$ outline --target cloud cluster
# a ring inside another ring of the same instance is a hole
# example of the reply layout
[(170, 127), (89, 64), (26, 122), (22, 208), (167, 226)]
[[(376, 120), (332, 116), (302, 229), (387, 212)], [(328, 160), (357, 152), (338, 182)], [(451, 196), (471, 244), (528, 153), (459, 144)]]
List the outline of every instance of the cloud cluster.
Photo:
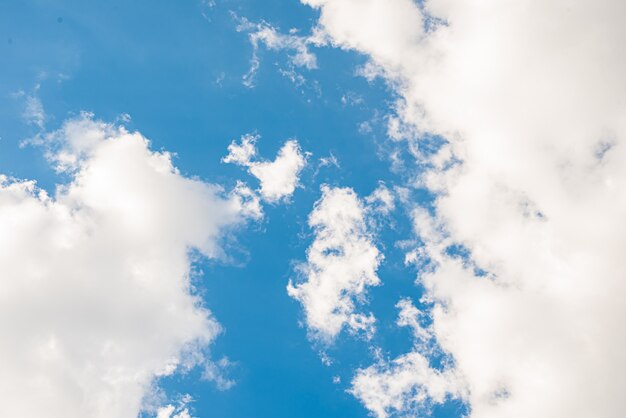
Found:
[[(0, 177), (0, 342), (2, 369), (0, 376), (0, 416), (47, 417), (135, 417), (142, 408), (143, 399), (150, 397), (156, 378), (204, 363), (208, 345), (220, 331), (220, 326), (195, 294), (191, 280), (191, 261), (199, 255), (214, 258), (224, 255), (220, 243), (227, 232), (258, 215), (257, 204), (242, 186), (230, 194), (215, 185), (182, 176), (173, 165), (169, 153), (150, 151), (149, 141), (139, 133), (95, 120), (87, 113), (68, 121), (59, 130), (39, 137), (38, 142), (47, 149), (49, 160), (69, 181), (58, 186), (53, 196), (38, 188), (34, 181)], [(177, 417), (187, 416), (179, 410)]]
[(234, 141), (228, 147), (229, 154), (221, 160), (226, 163), (232, 163), (247, 167), (249, 172), (260, 181), (260, 195), (267, 202), (274, 203), (288, 199), (294, 192), (298, 184), (300, 173), (307, 163), (307, 153), (303, 153), (297, 141), (293, 140), (286, 141), (274, 161), (253, 161), (257, 154), (256, 143), (259, 137), (254, 135), (243, 135), (239, 144)]
[(327, 343), (332, 341), (344, 327), (353, 332), (364, 332), (366, 336), (373, 334), (375, 319), (372, 314), (358, 313), (357, 305), (365, 302), (367, 287), (379, 285), (380, 281), (376, 272), (383, 257), (374, 244), (367, 223), (367, 210), (354, 191), (348, 188), (333, 188), (322, 186), (322, 196), (315, 206), (309, 217), (309, 226), (315, 231), (315, 238), (307, 252), (307, 262), (299, 266), (299, 272), (303, 281), (295, 284), (291, 281), (288, 286), (288, 293), (303, 305), (306, 317), (306, 322), (313, 337)]
[[(621, 44), (626, 35), (626, 3), (611, 0), (538, 2), (533, 0), (468, 2), (460, 0), (302, 0), (320, 11), (319, 27), (335, 46), (357, 50), (371, 58), (371, 66), (394, 87), (399, 96), (390, 124), (390, 135), (410, 140), (413, 150), (419, 150), (421, 133), (439, 134), (448, 141), (433, 158), (414, 152), (430, 168), (420, 176), (419, 185), (437, 193), (433, 212), (415, 210), (416, 231), (425, 245), (411, 256), (424, 266), (419, 281), (432, 305), (432, 331), (440, 347), (454, 358), (455, 375), (463, 376), (471, 418), (520, 417), (623, 417), (626, 413), (626, 404), (623, 400), (626, 334), (620, 320), (626, 313), (621, 297), (626, 291), (624, 251), (626, 247), (626, 101), (626, 51)], [(378, 386), (355, 392), (379, 417), (403, 406), (396, 391), (377, 403), (368, 402)], [(428, 382), (429, 369), (398, 361), (376, 375), (390, 383), (401, 370), (409, 371), (417, 382)], [(399, 391), (410, 399), (414, 386)]]

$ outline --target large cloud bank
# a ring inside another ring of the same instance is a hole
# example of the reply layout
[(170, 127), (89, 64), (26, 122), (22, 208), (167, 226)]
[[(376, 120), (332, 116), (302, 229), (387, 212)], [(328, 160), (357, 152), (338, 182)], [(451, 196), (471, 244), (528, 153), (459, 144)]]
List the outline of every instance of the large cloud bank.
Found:
[(260, 215), (258, 203), (251, 191), (242, 186), (226, 195), (220, 187), (182, 176), (173, 165), (169, 153), (150, 151), (148, 140), (141, 135), (82, 115), (65, 123), (61, 130), (40, 137), (50, 160), (69, 180), (51, 197), (30, 181), (0, 178), (0, 352), (2, 371), (0, 375), (0, 415), (20, 417), (136, 417), (151, 395), (155, 378), (205, 362), (206, 347), (220, 331), (219, 325), (194, 293), (190, 282), (192, 250), (211, 258), (223, 256), (220, 241), (230, 229)]
[[(302, 0), (320, 10), (318, 36), (325, 36), (336, 46), (357, 50), (371, 57), (370, 67), (387, 79), (397, 91), (396, 117), (390, 118), (390, 134), (413, 143), (414, 154), (430, 167), (416, 183), (437, 193), (433, 213), (415, 208), (415, 228), (425, 245), (413, 255), (429, 259), (431, 268), (421, 272), (419, 280), (432, 307), (432, 332), (439, 346), (455, 360), (450, 376), (463, 378), (465, 390), (450, 390), (450, 395), (464, 396), (473, 418), (552, 418), (621, 417), (625, 415), (626, 332), (621, 320), (626, 316), (625, 294), (626, 202), (626, 49), (622, 48), (626, 33), (626, 3), (615, 1), (546, 1), (382, 0)], [(431, 394), (431, 390), (408, 387), (384, 400), (378, 393), (374, 409), (371, 396), (356, 378), (354, 392), (379, 416), (408, 413), (416, 394)], [(433, 158), (419, 153), (421, 133), (437, 133), (449, 141)], [(418, 376), (412, 380), (427, 385), (432, 371), (411, 362), (395, 362), (392, 373), (382, 370), (391, 380), (403, 365)], [(448, 248), (459, 243), (469, 250), (470, 260), (453, 254)]]

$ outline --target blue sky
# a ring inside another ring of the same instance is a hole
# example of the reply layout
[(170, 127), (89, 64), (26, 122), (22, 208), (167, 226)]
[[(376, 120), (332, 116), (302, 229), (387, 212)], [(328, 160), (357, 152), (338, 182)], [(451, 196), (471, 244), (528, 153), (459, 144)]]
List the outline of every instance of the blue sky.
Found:
[[(623, 169), (624, 106), (616, 96), (625, 91), (620, 42), (625, 10), (616, 1), (602, 0), (603, 7), (575, 4), (564, 18), (559, 3), (539, 11), (522, 1), (514, 13), (496, 1), (479, 6), (455, 1), (230, 0), (138, 1), (6, 0), (0, 3), (0, 172), (0, 238), (0, 275), (7, 277), (0, 317), (17, 319), (0, 323), (10, 343), (0, 344), (15, 391), (0, 376), (0, 397), (15, 399), (0, 415), (13, 413), (32, 385), (54, 393), (38, 400), (44, 409), (111, 417), (134, 408), (144, 417), (343, 417), (432, 416), (436, 418), (545, 417), (587, 418), (589, 410), (605, 418), (623, 417), (621, 357), (612, 350), (625, 342), (618, 319), (624, 312), (614, 295), (622, 295)], [(295, 188), (272, 201), (254, 167), (278, 160), (288, 140), (295, 140), (305, 167), (292, 173)], [(105, 148), (119, 139), (133, 145), (124, 132), (138, 132), (151, 143), (105, 164)], [(239, 165), (222, 161), (246, 135), (258, 135), (256, 156)], [(353, 272), (353, 281), (338, 290), (336, 309), (316, 323), (314, 313), (324, 311), (324, 292)], [(235, 206), (242, 181), (262, 208), (262, 217)], [(367, 273), (366, 249), (377, 249), (383, 258), (369, 261), (381, 285), (358, 287)], [(145, 267), (161, 299), (143, 299), (151, 290), (133, 293)], [(386, 190), (394, 203), (390, 210), (380, 210), (375, 190)], [(345, 314), (339, 334), (328, 331), (337, 312)], [(335, 211), (315, 230), (308, 217)], [(375, 333), (354, 324), (372, 313)], [(167, 355), (178, 360), (176, 371), (161, 373)], [(99, 317), (103, 311), (128, 316), (111, 324)], [(88, 182), (99, 166), (105, 172), (102, 183)], [(94, 145), (89, 138), (95, 131), (111, 136)], [(125, 305), (124, 295), (138, 299), (138, 312)], [(326, 243), (330, 244), (315, 261), (311, 248)], [(106, 363), (118, 349), (124, 366)], [(150, 183), (165, 171), (173, 183)], [(348, 217), (356, 217), (345, 237), (340, 234)], [(287, 293), (290, 281), (301, 289), (300, 297)], [(40, 315), (23, 315), (8, 300)], [(171, 161), (176, 170), (159, 166), (159, 156)], [(297, 61), (304, 50), (316, 65)], [(88, 332), (73, 321), (88, 317)], [(31, 291), (21, 285), (47, 279)], [(163, 346), (152, 349), (146, 341), (154, 337)], [(330, 192), (339, 193), (338, 208), (331, 203)], [(159, 279), (175, 287), (161, 293)], [(121, 224), (113, 244), (106, 237)], [(182, 311), (189, 323), (175, 323)], [(135, 218), (134, 203), (145, 211)], [(49, 326), (47, 314), (61, 320)], [(148, 236), (172, 241), (152, 243)]]
[[(307, 167), (290, 204), (267, 207), (265, 220), (237, 238), (239, 251), (234, 262), (200, 262), (199, 292), (225, 330), (210, 350), (215, 359), (226, 355), (234, 364), (227, 372), (238, 383), (226, 392), (201, 379), (199, 370), (163, 379), (161, 385), (171, 397), (191, 393), (195, 415), (227, 417), (258, 416), (276, 417), (365, 416), (367, 411), (346, 390), (355, 367), (368, 365), (372, 358), (364, 341), (344, 335), (328, 350), (336, 364), (325, 366), (307, 336), (300, 306), (285, 293), (295, 262), (303, 260), (312, 235), (305, 221), (314, 203), (320, 196), (320, 183), (350, 187), (362, 195), (371, 193), (381, 181), (395, 183), (402, 177), (391, 172), (383, 150), (389, 146), (382, 119), (391, 95), (384, 83), (355, 76), (356, 68), (366, 62), (362, 55), (323, 47), (316, 51), (320, 69), (303, 72), (309, 83), (316, 83), (320, 89), (300, 88), (276, 70), (287, 62), (286, 53), (260, 50), (261, 63), (254, 89), (243, 86), (241, 77), (249, 70), (252, 48), (246, 34), (237, 32), (233, 12), (252, 21), (266, 21), (282, 29), (296, 27), (308, 32), (317, 12), (295, 2), (224, 1), (213, 7), (197, 2), (149, 4), (138, 2), (112, 2), (86, 5), (80, 2), (6, 2), (0, 7), (5, 40), (0, 48), (8, 63), (2, 70), (2, 138), (0, 155), (3, 172), (19, 178), (36, 178), (40, 186), (51, 190), (60, 181), (37, 147), (19, 147), (20, 142), (36, 133), (37, 128), (23, 122), (23, 99), (14, 97), (17, 91), (39, 96), (47, 114), (46, 129), (55, 129), (68, 117), (84, 109), (109, 122), (124, 114), (132, 116), (128, 128), (139, 130), (151, 140), (153, 149), (165, 149), (176, 154), (174, 162), (184, 174), (227, 185), (249, 177), (238, 167), (220, 163), (230, 142), (247, 133), (259, 133), (259, 154), (271, 158), (286, 139), (296, 138), (305, 150), (312, 153), (311, 162), (334, 154), (341, 167)], [(394, 247), (394, 240), (409, 238), (408, 219), (400, 212), (393, 220), (395, 228), (379, 240), (387, 251), (380, 273), (386, 284), (372, 292), (372, 304), (378, 316), (394, 319), (394, 302), (401, 296), (419, 297), (419, 290), (413, 286), (414, 270), (403, 267), (403, 254)], [(375, 342), (394, 356), (410, 347), (410, 334), (392, 325), (381, 328)], [(372, 132), (359, 132), (359, 123), (371, 122)], [(342, 96), (359, 97), (358, 103), (342, 103)], [(335, 376), (342, 378), (341, 383), (332, 383)]]

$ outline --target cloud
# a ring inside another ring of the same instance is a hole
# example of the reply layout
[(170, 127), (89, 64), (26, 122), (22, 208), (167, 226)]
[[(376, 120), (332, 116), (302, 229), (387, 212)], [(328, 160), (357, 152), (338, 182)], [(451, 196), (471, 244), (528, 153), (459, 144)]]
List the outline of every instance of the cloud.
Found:
[(257, 214), (240, 192), (227, 193), (219, 186), (182, 176), (174, 166), (169, 153), (151, 151), (149, 141), (139, 133), (93, 119), (88, 113), (77, 118), (66, 121), (59, 130), (39, 137), (38, 142), (47, 148), (50, 161), (68, 180), (51, 196), (37, 187), (35, 181), (0, 177), (0, 271), (3, 278), (0, 285), (0, 354), (3, 364), (0, 376), (0, 416), (51, 417), (135, 417), (141, 411), (143, 398), (150, 398), (157, 378), (204, 363), (208, 355), (207, 347), (220, 331), (220, 326), (193, 290), (191, 261), (199, 255), (210, 258), (224, 257), (224, 249), (220, 244), (225, 236)]
[(45, 129), (44, 128), (46, 117), (41, 101), (38, 97), (34, 96), (26, 96), (25, 109), (23, 115), (24, 119), (30, 123), (35, 125), (41, 129)]
[(289, 65), (287, 69), (282, 69), (281, 73), (291, 79), (295, 84), (300, 85), (304, 83), (304, 79), (300, 73), (296, 72), (296, 68), (304, 68), (311, 70), (317, 68), (317, 60), (316, 55), (309, 51), (309, 45), (315, 43), (315, 39), (298, 35), (294, 29), (290, 30), (288, 34), (281, 33), (274, 27), (266, 22), (256, 23), (252, 23), (248, 19), (235, 16), (239, 23), (237, 27), (237, 32), (247, 32), (250, 41), (253, 47), (253, 55), (251, 59), (250, 68), (243, 78), (243, 84), (250, 88), (254, 87), (255, 77), (260, 65), (260, 59), (258, 54), (259, 48), (263, 45), (268, 49), (274, 51), (280, 51), (285, 50), (290, 52), (288, 61)]
[(340, 163), (337, 157), (331, 152), (327, 157), (320, 157), (316, 166), (313, 176), (314, 180), (318, 176), (323, 168), (340, 168)]
[(234, 380), (230, 379), (225, 376), (226, 370), (234, 364), (226, 357), (222, 357), (219, 361), (215, 362), (212, 361), (206, 362), (202, 376), (206, 380), (215, 382), (216, 385), (219, 390), (227, 390), (233, 387), (236, 383)]
[(395, 209), (395, 197), (393, 192), (382, 182), (380, 182), (378, 187), (370, 195), (365, 198), (366, 202), (372, 207), (374, 211), (381, 213), (379, 214), (387, 215)]
[(288, 140), (279, 151), (274, 161), (253, 161), (257, 154), (256, 143), (259, 137), (252, 135), (243, 135), (239, 144), (234, 141), (228, 147), (229, 154), (221, 160), (226, 163), (232, 163), (246, 167), (250, 173), (260, 181), (260, 193), (263, 199), (271, 203), (275, 203), (289, 198), (294, 192), (298, 184), (300, 173), (306, 164), (308, 154), (302, 152), (297, 140)]
[[(626, 4), (610, 0), (568, 2), (430, 0), (422, 3), (409, 0), (302, 0), (320, 11), (319, 26), (333, 45), (367, 54), (378, 77), (383, 75), (399, 96), (390, 123), (390, 135), (412, 142), (411, 150), (419, 149), (426, 132), (446, 139), (436, 154), (414, 152), (423, 170), (418, 184), (437, 194), (432, 212), (415, 210), (416, 233), (425, 244), (409, 256), (423, 265), (419, 280), (432, 307), (433, 333), (440, 347), (454, 358), (455, 373), (464, 377), (470, 417), (624, 417), (626, 404), (623, 400), (626, 334), (620, 320), (626, 313), (621, 297), (625, 292), (623, 250), (626, 246), (626, 145), (626, 78), (626, 52), (621, 46), (625, 33)], [(412, 362), (393, 365), (392, 375), (406, 369), (417, 379), (430, 373), (429, 368), (416, 370)], [(358, 391), (356, 395), (380, 414), (380, 405), (394, 405), (393, 401), (372, 403)], [(415, 387), (410, 385), (401, 390), (407, 394)]]
[(156, 418), (192, 418), (187, 408), (183, 408), (182, 410), (177, 410), (175, 406), (171, 405), (167, 405), (167, 406), (160, 408), (157, 413)]
[(190, 395), (185, 395), (180, 401), (177, 405), (168, 404), (168, 405), (159, 408), (156, 412), (156, 418), (193, 418), (191, 415), (187, 406), (193, 400)]
[(313, 337), (329, 344), (345, 326), (352, 332), (363, 332), (369, 337), (374, 331), (375, 319), (372, 314), (358, 313), (357, 306), (365, 303), (368, 286), (378, 286), (381, 282), (376, 273), (383, 256), (373, 243), (371, 234), (368, 230), (366, 218), (367, 214), (363, 204), (354, 191), (348, 188), (332, 188), (322, 185), (322, 197), (316, 204), (309, 217), (309, 226), (314, 230), (315, 238), (307, 252), (307, 262), (298, 268), (302, 281), (294, 284), (291, 280), (287, 288), (288, 294), (302, 304), (305, 312), (307, 325)]
[(324, 167), (331, 167), (340, 168), (340, 164), (338, 158), (331, 152), (328, 157), (323, 157), (319, 158), (319, 160), (318, 169)]
[[(427, 320), (425, 313), (416, 308), (409, 299), (401, 299), (396, 306), (400, 310), (397, 322), (398, 326), (411, 328), (414, 341), (413, 350), (390, 361), (379, 358), (377, 364), (358, 370), (351, 383), (350, 393), (360, 399), (367, 408), (380, 418), (399, 413), (404, 416), (416, 416), (429, 415), (432, 404), (441, 404), (450, 399), (466, 397), (465, 383), (450, 361), (436, 344), (432, 327), (424, 324)], [(432, 366), (432, 358), (438, 358), (441, 365), (437, 368)]]
[(40, 87), (38, 83), (34, 88), (32, 94), (28, 94), (22, 90), (12, 93), (11, 96), (15, 99), (23, 99), (24, 103), (24, 107), (21, 116), (26, 123), (37, 126), (41, 130), (45, 129), (45, 124), (47, 117), (42, 103), (38, 95)]

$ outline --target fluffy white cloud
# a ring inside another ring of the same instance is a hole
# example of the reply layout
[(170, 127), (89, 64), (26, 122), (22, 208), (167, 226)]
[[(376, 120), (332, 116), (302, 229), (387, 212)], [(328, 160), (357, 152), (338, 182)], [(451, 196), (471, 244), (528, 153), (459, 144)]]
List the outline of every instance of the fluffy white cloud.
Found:
[(358, 312), (357, 305), (366, 302), (367, 287), (381, 284), (376, 272), (383, 257), (374, 244), (367, 226), (367, 212), (355, 192), (348, 188), (331, 188), (323, 185), (321, 199), (317, 202), (309, 217), (309, 226), (315, 231), (315, 238), (308, 250), (306, 263), (299, 266), (299, 272), (304, 280), (294, 285), (291, 280), (287, 288), (289, 295), (301, 302), (305, 311), (307, 325), (313, 337), (327, 343), (332, 341), (345, 326), (352, 332), (364, 332), (366, 336), (373, 333), (375, 319), (373, 315)]
[(379, 359), (379, 363), (364, 369), (360, 369), (352, 381), (350, 392), (362, 401), (366, 407), (378, 417), (387, 417), (390, 412), (400, 412), (404, 415), (416, 415), (427, 414), (432, 403), (441, 403), (451, 398), (460, 398), (464, 396), (465, 385), (462, 379), (451, 365), (444, 361), (441, 368), (436, 369), (431, 366), (428, 355), (437, 349), (433, 345), (434, 336), (431, 328), (422, 325), (422, 313), (407, 299), (403, 299), (396, 306), (401, 309), (397, 323), (400, 326), (411, 327), (415, 342), (414, 350), (409, 353), (402, 355), (390, 362)]
[[(620, 320), (626, 313), (622, 298), (626, 291), (624, 251), (626, 247), (626, 106), (626, 51), (621, 44), (626, 35), (626, 3), (611, 0), (587, 1), (498, 1), (428, 0), (422, 3), (409, 0), (302, 0), (320, 10), (320, 28), (336, 46), (355, 49), (371, 57), (376, 74), (385, 76), (399, 94), (395, 117), (390, 119), (390, 135), (414, 142), (413, 150), (419, 150), (419, 134), (426, 132), (442, 135), (450, 142), (426, 162), (431, 168), (421, 177), (421, 184), (438, 194), (433, 214), (416, 210), (416, 230), (425, 243), (417, 257), (430, 259), (431, 268), (422, 272), (420, 281), (433, 305), (433, 332), (442, 349), (454, 357), (456, 373), (464, 377), (472, 418), (509, 417), (621, 417), (625, 415), (624, 386), (626, 334)], [(469, 260), (448, 250), (452, 244), (461, 244), (470, 252)], [(428, 376), (429, 370), (416, 370), (410, 362), (405, 368), (417, 376)]]
[(300, 173), (307, 163), (307, 154), (302, 152), (296, 139), (287, 141), (279, 151), (274, 161), (253, 161), (257, 152), (255, 144), (259, 137), (252, 135), (244, 135), (239, 143), (233, 141), (228, 148), (229, 154), (221, 160), (226, 163), (232, 163), (247, 167), (250, 173), (260, 181), (260, 193), (263, 199), (272, 203), (287, 199), (292, 195), (298, 184)]
[(195, 251), (211, 259), (223, 255), (220, 240), (229, 230), (258, 215), (254, 201), (245, 195), (243, 187), (229, 195), (218, 186), (182, 176), (173, 165), (169, 153), (150, 151), (148, 140), (139, 133), (94, 120), (87, 113), (68, 121), (57, 131), (39, 138), (57, 169), (64, 172), (69, 182), (58, 186), (53, 197), (37, 188), (34, 181), (0, 178), (0, 357), (3, 363), (0, 378), (0, 415), (28, 417), (135, 417), (142, 408), (142, 399), (150, 397), (155, 378), (203, 363), (207, 346), (220, 331), (220, 326), (193, 291), (190, 266)]

